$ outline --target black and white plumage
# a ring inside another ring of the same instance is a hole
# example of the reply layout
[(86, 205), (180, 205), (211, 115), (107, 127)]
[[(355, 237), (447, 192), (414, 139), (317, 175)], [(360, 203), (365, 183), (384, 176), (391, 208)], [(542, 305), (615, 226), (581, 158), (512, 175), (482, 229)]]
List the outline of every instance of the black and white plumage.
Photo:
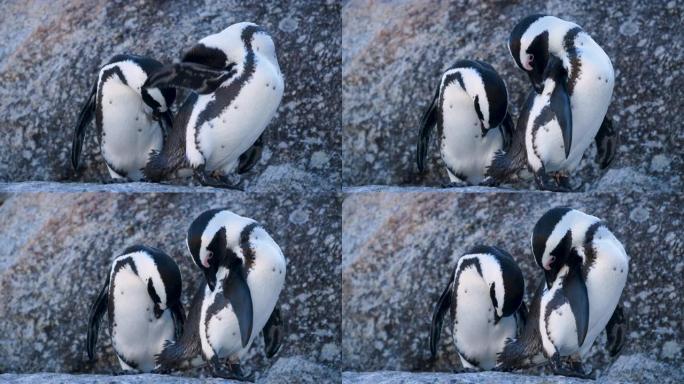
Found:
[[(629, 259), (624, 248), (602, 221), (581, 211), (565, 207), (557, 207), (546, 212), (535, 225), (531, 243), (536, 262), (543, 271), (544, 279), (535, 298), (538, 311), (536, 320), (531, 317), (527, 325), (537, 331), (528, 333), (526, 337), (511, 343), (501, 356), (507, 366), (513, 366), (536, 354), (543, 353), (545, 358), (550, 359), (555, 371), (564, 374), (583, 374), (581, 367), (581, 358), (585, 356), (602, 330), (607, 328), (610, 353), (615, 355), (622, 348), (624, 333), (624, 317), (618, 304), (627, 279)], [(559, 365), (561, 357), (570, 357), (575, 364), (575, 371), (567, 371)], [(534, 344), (537, 348), (527, 348), (524, 343)]]
[(524, 281), (522, 273), (514, 259), (506, 252), (498, 248), (489, 246), (476, 246), (460, 258), (448, 284), (441, 296), (433, 312), (430, 340), (431, 354), (435, 356), (445, 313), (450, 310), (452, 321), (452, 336), (462, 364), (466, 368), (477, 368), (487, 370), (497, 367), (498, 362), (498, 354), (503, 350), (506, 340), (516, 338), (524, 326), (526, 318), (526, 308), (523, 301), (524, 291)]
[(262, 134), (274, 115), (283, 96), (284, 80), (277, 60), (274, 42), (264, 29), (253, 23), (244, 22), (231, 25), (220, 33), (205, 37), (185, 54), (181, 62), (166, 67), (151, 79), (150, 86), (162, 87), (168, 86), (186, 88), (192, 91), (183, 103), (175, 119), (169, 138), (162, 151), (154, 155), (145, 171), (146, 176), (156, 182), (185, 168), (193, 168), (199, 181), (206, 185), (230, 187), (222, 176), (236, 170), (240, 173), (248, 171), (259, 160), (263, 143)]
[(417, 165), (420, 172), (424, 171), (431, 132), (434, 126), (437, 126), (441, 156), (446, 166), (451, 183), (481, 184), (485, 178), (485, 173), (497, 151), (507, 150), (514, 124), (508, 111), (508, 94), (505, 83), (491, 65), (481, 61), (471, 60), (459, 60), (442, 75), (440, 84), (428, 109), (423, 116), (417, 149)]
[(114, 56), (100, 71), (97, 82), (93, 86), (88, 98), (80, 113), (73, 137), (71, 160), (74, 169), (78, 169), (87, 126), (94, 116), (102, 156), (106, 163), (111, 178), (117, 180), (143, 180), (143, 170), (147, 163), (152, 152), (162, 150), (165, 132), (170, 129), (173, 119), (170, 108), (175, 99), (175, 89), (161, 89), (147, 86), (147, 81), (152, 74), (164, 66), (154, 59), (135, 55), (123, 54)]
[[(516, 64), (527, 73), (536, 92), (543, 96), (550, 92), (548, 82), (549, 66), (556, 65), (554, 58), (561, 61), (564, 75), (554, 80), (553, 93), (563, 92), (560, 96), (569, 98), (570, 116), (568, 127), (562, 127), (560, 134), (556, 129), (540, 130), (534, 140), (537, 151), (556, 154), (542, 159), (544, 172), (553, 173), (559, 180), (557, 189), (569, 189), (568, 176), (578, 165), (585, 151), (594, 140), (598, 146), (597, 159), (601, 168), (606, 168), (614, 158), (618, 141), (617, 133), (606, 113), (612, 97), (614, 82), (614, 70), (610, 59), (600, 46), (578, 25), (553, 16), (531, 15), (519, 22), (512, 31), (509, 40), (509, 50)], [(529, 144), (529, 140), (514, 140), (510, 155), (494, 161), (494, 173), (500, 181), (507, 175), (517, 172), (524, 163), (516, 160), (515, 156), (520, 155), (522, 146)], [(533, 104), (530, 96), (524, 109), (540, 105), (541, 99)], [(529, 115), (541, 118), (545, 117), (536, 109)], [(519, 126), (515, 133), (524, 136), (525, 128)], [(567, 143), (563, 149), (565, 156), (559, 156), (564, 153), (559, 150), (561, 143)], [(550, 94), (542, 99), (548, 103)], [(556, 189), (546, 183), (545, 187)]]
[(87, 353), (90, 359), (94, 358), (94, 351), (98, 336), (100, 322), (104, 313), (108, 312), (110, 333), (113, 347), (123, 370), (149, 372), (157, 368), (155, 356), (161, 352), (164, 344), (175, 340), (180, 337), (185, 317), (180, 299), (182, 288), (181, 273), (175, 262), (163, 252), (155, 248), (140, 245), (127, 248), (124, 253), (113, 261), (103, 287), (91, 309), (87, 337)]
[(240, 358), (245, 354), (258, 333), (263, 330), (266, 343), (267, 355), (271, 356), (279, 350), (282, 337), (282, 323), (276, 303), (285, 281), (286, 261), (282, 251), (261, 225), (251, 219), (240, 216), (225, 209), (215, 209), (203, 213), (193, 221), (188, 232), (187, 244), (193, 260), (202, 270), (206, 278), (192, 302), (187, 323), (180, 342), (168, 344), (158, 359), (162, 367), (170, 367), (200, 355), (211, 367), (216, 376), (242, 379), (241, 373), (224, 370), (221, 362), (227, 359), (233, 365), (239, 367)]

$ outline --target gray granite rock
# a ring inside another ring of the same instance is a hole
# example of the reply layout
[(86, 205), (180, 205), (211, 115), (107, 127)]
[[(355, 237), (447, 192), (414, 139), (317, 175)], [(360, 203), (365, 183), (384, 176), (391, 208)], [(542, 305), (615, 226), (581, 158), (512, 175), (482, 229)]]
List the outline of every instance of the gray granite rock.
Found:
[[(681, 234), (683, 198), (679, 194), (603, 193), (584, 194), (524, 193), (459, 193), (421, 188), (380, 190), (376, 187), (348, 189), (343, 203), (342, 310), (342, 351), (343, 369), (353, 371), (398, 370), (420, 371), (433, 370), (447, 371), (460, 365), (448, 327), (444, 327), (437, 360), (431, 362), (428, 344), (429, 330), (432, 310), (446, 284), (457, 258), (478, 243), (499, 246), (509, 251), (518, 262), (525, 276), (528, 300), (540, 277), (529, 246), (529, 239), (534, 224), (546, 210), (559, 205), (569, 205), (603, 219), (625, 246), (630, 258), (630, 273), (622, 298), (630, 323), (624, 354), (642, 353), (654, 360), (681, 365), (683, 355), (684, 329), (683, 299), (684, 283), (682, 279), (684, 245)], [(586, 360), (589, 366), (603, 372), (610, 362), (603, 348), (606, 336), (600, 335)]]
[[(285, 94), (276, 116), (267, 128), (265, 136), (266, 145), (262, 159), (243, 179), (247, 190), (276, 191), (293, 184), (320, 190), (337, 190), (340, 178), (341, 69), (340, 65), (341, 25), (338, 3), (333, 0), (280, 2), (200, 0), (163, 2), (148, 0), (135, 2), (99, 0), (60, 0), (48, 2), (30, 2), (11, 0), (0, 3), (3, 20), (0, 26), (0, 114), (0, 181), (53, 180), (74, 180), (69, 160), (72, 132), (80, 110), (100, 67), (116, 54), (126, 52), (152, 56), (164, 62), (176, 60), (199, 39), (240, 21), (253, 21), (265, 27), (275, 39), (280, 66), (285, 76)], [(77, 179), (81, 181), (98, 181), (109, 179), (94, 134), (88, 134), (83, 155), (85, 170)], [(192, 183), (181, 179), (180, 184)]]
[(348, 372), (343, 372), (343, 384), (387, 384), (392, 383), (415, 384), (447, 384), (474, 383), (537, 384), (566, 383), (572, 384), (589, 383), (611, 384), (634, 383), (681, 383), (684, 379), (684, 372), (679, 368), (656, 361), (640, 354), (620, 357), (605, 375), (598, 377), (596, 381), (557, 376), (537, 376), (497, 372), (485, 372), (456, 374), (432, 372), (418, 373), (391, 371), (384, 371), (364, 373)]
[[(130, 245), (145, 244), (163, 249), (179, 264), (183, 278), (183, 301), (187, 310), (190, 298), (202, 277), (186, 252), (185, 235), (190, 222), (200, 213), (210, 208), (225, 207), (261, 222), (280, 246), (288, 260), (286, 285), (279, 299), (286, 322), (283, 349), (279, 352), (278, 373), (302, 367), (302, 374), (325, 378), (340, 365), (340, 299), (341, 281), (339, 276), (341, 219), (341, 199), (336, 193), (305, 196), (289, 193), (261, 195), (249, 195), (245, 193), (109, 193), (97, 192), (63, 193), (28, 193), (0, 195), (0, 245), (0, 315), (0, 372), (42, 372), (107, 373), (119, 370), (106, 328), (101, 331), (94, 364), (87, 362), (84, 348), (89, 307), (100, 289), (111, 260)], [(274, 361), (264, 358), (262, 338), (258, 338), (244, 362), (245, 370), (253, 370), (262, 379)], [(202, 370), (186, 372), (196, 377)]]
[[(684, 159), (681, 155), (684, 131), (676, 129), (684, 112), (684, 100), (676, 90), (684, 87), (682, 37), (678, 30), (683, 15), (680, 2), (634, 0), (618, 2), (608, 1), (484, 1), (475, 3), (463, 0), (437, 3), (415, 0), (399, 2), (348, 2), (342, 7), (343, 31), (342, 47), (343, 107), (343, 184), (351, 186), (370, 184), (403, 185), (440, 185), (448, 180), (433, 139), (427, 174), (418, 176), (415, 164), (415, 151), (420, 119), (433, 94), (441, 73), (457, 60), (467, 58), (490, 62), (506, 81), (515, 117), (530, 86), (526, 75), (515, 66), (506, 45), (511, 28), (524, 16), (535, 13), (546, 13), (577, 22), (601, 45), (611, 58), (616, 72), (616, 84), (612, 103), (608, 112), (622, 136), (618, 155), (612, 166), (613, 170), (628, 169), (619, 178), (611, 177), (607, 185), (598, 179), (604, 174), (594, 164), (595, 146), (591, 146), (579, 168), (576, 182), (583, 180), (588, 190), (681, 190)], [(518, 187), (530, 188), (533, 183), (524, 183)]]

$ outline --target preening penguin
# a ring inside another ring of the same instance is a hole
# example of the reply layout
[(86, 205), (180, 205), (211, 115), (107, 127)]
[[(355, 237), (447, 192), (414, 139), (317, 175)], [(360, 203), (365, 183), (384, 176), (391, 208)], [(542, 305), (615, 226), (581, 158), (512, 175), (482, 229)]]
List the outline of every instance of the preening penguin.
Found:
[(445, 164), (451, 183), (480, 184), (485, 178), (485, 173), (497, 151), (507, 151), (513, 129), (513, 122), (508, 110), (508, 94), (505, 83), (491, 65), (481, 61), (469, 60), (459, 60), (443, 74), (430, 106), (423, 116), (417, 148), (417, 165), (420, 172), (424, 172), (431, 132), (434, 126), (437, 126), (441, 157)]
[[(202, 284), (191, 305), (190, 314), (181, 339), (175, 343), (169, 343), (160, 355), (158, 360), (162, 367), (171, 367), (200, 355), (209, 364), (215, 376), (237, 379), (244, 379), (239, 366), (240, 359), (248, 349), (258, 333), (263, 330), (266, 344), (266, 352), (268, 356), (274, 355), (280, 347), (282, 339), (282, 321), (276, 303), (285, 281), (286, 261), (282, 251), (261, 225), (251, 219), (242, 217), (224, 209), (215, 209), (203, 213), (193, 221), (188, 232), (187, 244), (193, 260), (202, 270), (206, 278), (206, 284)], [(226, 358), (230, 362), (231, 370), (226, 370), (221, 362)]]
[[(593, 139), (597, 145), (597, 159), (601, 168), (606, 168), (614, 158), (618, 141), (617, 133), (606, 113), (612, 97), (614, 82), (614, 71), (610, 59), (600, 46), (578, 25), (552, 16), (540, 15), (532, 15), (525, 18), (517, 24), (511, 33), (508, 44), (510, 52), (516, 64), (527, 73), (536, 92), (540, 94), (547, 94), (549, 66), (555, 65), (554, 57), (561, 61), (564, 74), (564, 81), (557, 77), (553, 92), (560, 92), (558, 84), (563, 84), (562, 91), (568, 96), (571, 116), (568, 127), (561, 127), (562, 138), (561, 142), (570, 144), (564, 145), (565, 157), (551, 156), (544, 165), (546, 172), (552, 172), (558, 178), (562, 188), (567, 189), (569, 173), (575, 169)], [(536, 138), (536, 144), (540, 152), (549, 152), (556, 151), (560, 154), (556, 133), (550, 132), (546, 137)], [(515, 173), (521, 165), (520, 162), (510, 162), (508, 173)], [(545, 115), (530, 114), (543, 119)], [(560, 113), (561, 109), (556, 109), (555, 113)], [(517, 153), (519, 148), (512, 148)], [(502, 175), (507, 172), (499, 171)], [(519, 144), (526, 143), (521, 140)]]
[(155, 153), (145, 170), (145, 174), (150, 180), (158, 181), (185, 168), (192, 168), (201, 184), (222, 187), (231, 187), (222, 175), (236, 170), (240, 173), (247, 172), (259, 160), (263, 144), (262, 133), (274, 115), (283, 96), (284, 80), (277, 60), (274, 42), (265, 30), (253, 23), (244, 22), (231, 25), (220, 33), (205, 37), (185, 54), (181, 62), (165, 67), (149, 80), (152, 87), (178, 87), (192, 90), (176, 116), (168, 141), (161, 152)]
[(71, 159), (73, 169), (78, 170), (87, 125), (88, 126), (94, 115), (102, 156), (107, 165), (111, 178), (117, 180), (142, 180), (143, 171), (152, 152), (161, 150), (166, 132), (170, 130), (173, 119), (170, 108), (175, 99), (175, 90), (149, 87), (147, 81), (152, 74), (164, 66), (154, 59), (134, 55), (124, 54), (114, 56), (99, 72), (98, 80), (93, 86), (88, 98), (80, 113), (73, 137)]
[[(532, 331), (527, 339), (518, 340), (506, 346), (501, 358), (505, 366), (510, 367), (530, 356), (540, 352), (550, 361), (555, 373), (584, 376), (581, 359), (587, 353), (602, 330), (607, 328), (610, 353), (614, 355), (620, 351), (624, 342), (624, 316), (618, 303), (627, 278), (629, 259), (624, 248), (605, 225), (597, 218), (567, 207), (557, 207), (545, 213), (535, 225), (531, 243), (536, 262), (543, 271), (544, 279), (535, 298), (536, 303), (539, 307), (537, 319), (530, 318), (528, 326), (536, 330), (539, 339), (535, 342)], [(561, 367), (560, 357), (570, 357), (573, 364), (571, 370)], [(537, 348), (528, 348), (525, 343), (535, 344)]]
[(94, 351), (98, 336), (100, 321), (106, 311), (109, 317), (109, 329), (113, 346), (123, 370), (150, 372), (156, 368), (155, 356), (160, 353), (165, 342), (173, 341), (180, 337), (185, 317), (180, 299), (182, 287), (180, 270), (174, 261), (166, 254), (155, 248), (138, 245), (127, 248), (124, 253), (113, 261), (103, 287), (91, 309), (88, 327), (86, 351), (90, 359), (94, 358)]
[(526, 308), (523, 301), (524, 289), (524, 281), (522, 273), (514, 259), (506, 252), (498, 248), (489, 246), (476, 246), (460, 258), (447, 286), (434, 309), (430, 337), (431, 356), (435, 357), (443, 320), (448, 309), (451, 313), (453, 339), (463, 366), (467, 368), (477, 368), (487, 370), (497, 367), (498, 355), (503, 349), (507, 339), (516, 338), (519, 331), (524, 327), (526, 316)]

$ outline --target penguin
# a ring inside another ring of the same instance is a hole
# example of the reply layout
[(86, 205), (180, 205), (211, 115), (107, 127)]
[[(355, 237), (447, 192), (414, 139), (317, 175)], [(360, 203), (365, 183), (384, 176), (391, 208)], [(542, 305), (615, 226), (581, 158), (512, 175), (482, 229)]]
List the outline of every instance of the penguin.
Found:
[(100, 322), (105, 312), (108, 312), (110, 333), (113, 347), (123, 371), (133, 371), (150, 372), (157, 369), (156, 355), (160, 353), (165, 342), (173, 341), (179, 338), (185, 321), (185, 314), (180, 300), (182, 287), (181, 273), (176, 263), (161, 250), (143, 245), (137, 245), (128, 248), (113, 261), (103, 287), (91, 308), (88, 326), (86, 350), (90, 360), (94, 360), (94, 351), (98, 336)]
[(460, 258), (448, 284), (438, 301), (433, 312), (430, 339), (430, 349), (433, 359), (435, 356), (445, 314), (449, 309), (453, 323), (452, 328), (453, 339), (463, 367), (470, 369), (492, 370), (498, 365), (498, 355), (503, 349), (507, 339), (515, 339), (526, 323), (527, 310), (523, 301), (524, 291), (524, 280), (521, 270), (510, 254), (500, 248), (489, 246), (476, 246)]
[[(521, 339), (512, 342), (504, 348), (501, 358), (505, 367), (512, 367), (541, 352), (550, 363), (555, 373), (571, 376), (587, 377), (582, 366), (582, 359), (587, 353), (602, 330), (607, 330), (609, 352), (614, 357), (624, 346), (625, 325), (624, 314), (619, 302), (629, 271), (629, 258), (623, 246), (600, 219), (568, 207), (556, 207), (545, 213), (535, 225), (531, 240), (532, 248), (536, 263), (543, 271), (543, 279), (533, 300), (532, 307), (538, 307), (535, 314), (531, 310), (528, 328)], [(569, 358), (571, 365), (570, 369), (563, 367), (560, 358)]]
[[(553, 56), (561, 60), (565, 75), (564, 86), (556, 92), (566, 93), (570, 101), (571, 126), (561, 129), (562, 138), (560, 142), (564, 143), (565, 158), (554, 156), (544, 165), (545, 171), (554, 173), (559, 185), (566, 190), (570, 187), (569, 175), (578, 165), (585, 151), (593, 140), (597, 146), (597, 160), (601, 169), (607, 168), (614, 159), (618, 142), (618, 133), (606, 113), (612, 97), (614, 82), (614, 70), (610, 59), (600, 46), (578, 25), (553, 16), (537, 14), (526, 17), (516, 25), (510, 35), (508, 45), (509, 51), (517, 66), (526, 72), (535, 91), (539, 94), (543, 92), (548, 64), (554, 64)], [(556, 130), (550, 130), (547, 135), (543, 130), (541, 137), (536, 140), (539, 151), (549, 153), (558, 151), (559, 143)], [(516, 171), (512, 168), (508, 173)]]
[(486, 172), (496, 152), (501, 150), (506, 151), (514, 128), (512, 118), (508, 111), (508, 94), (505, 83), (491, 65), (482, 61), (470, 60), (460, 60), (448, 69), (443, 75), (430, 105), (422, 118), (417, 150), (417, 164), (419, 172), (424, 172), (431, 131), (437, 125), (441, 157), (446, 166), (451, 186), (480, 184), (485, 180)]
[[(280, 248), (261, 225), (254, 220), (240, 216), (226, 209), (213, 209), (203, 213), (195, 219), (188, 230), (187, 245), (193, 260), (204, 273), (205, 278), (192, 302), (186, 326), (180, 341), (167, 343), (157, 360), (163, 368), (172, 367), (200, 356), (210, 367), (215, 377), (245, 380), (240, 368), (240, 361), (258, 334), (263, 331), (267, 356), (271, 357), (279, 350), (282, 340), (282, 320), (277, 301), (285, 282), (286, 260)], [(222, 362), (228, 359), (229, 370)]]
[(165, 133), (170, 129), (173, 118), (170, 108), (175, 99), (175, 89), (149, 87), (147, 83), (152, 74), (163, 67), (161, 63), (151, 58), (129, 54), (115, 55), (100, 71), (97, 82), (93, 86), (87, 100), (80, 113), (74, 132), (72, 144), (71, 161), (74, 170), (78, 170), (86, 129), (94, 115), (101, 152), (113, 181), (138, 181), (144, 179), (143, 170), (147, 163), (150, 155), (162, 149)]
[(240, 174), (247, 172), (258, 162), (263, 146), (263, 132), (273, 117), (282, 99), (284, 88), (284, 79), (277, 60), (274, 42), (265, 30), (254, 23), (242, 22), (230, 26), (221, 32), (203, 38), (185, 54), (181, 62), (167, 66), (150, 79), (150, 87), (176, 87), (188, 89), (192, 91), (183, 103), (174, 121), (168, 141), (160, 152), (155, 152), (144, 170), (149, 180), (158, 181), (172, 174), (181, 175), (189, 168), (193, 168), (195, 176), (201, 184), (217, 187), (234, 188), (224, 176), (236, 170)]

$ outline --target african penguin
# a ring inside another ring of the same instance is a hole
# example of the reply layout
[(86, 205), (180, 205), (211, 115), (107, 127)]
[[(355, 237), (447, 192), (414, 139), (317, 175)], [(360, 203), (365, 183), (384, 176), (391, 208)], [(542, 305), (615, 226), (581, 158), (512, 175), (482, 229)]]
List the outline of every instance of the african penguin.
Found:
[[(608, 332), (608, 342), (611, 355), (618, 353), (624, 341), (624, 330), (618, 329), (624, 326), (624, 316), (618, 302), (626, 282), (629, 266), (629, 259), (623, 246), (600, 219), (577, 210), (565, 207), (557, 207), (546, 212), (535, 225), (531, 241), (536, 263), (543, 271), (544, 279), (535, 298), (539, 309), (535, 319), (530, 317), (527, 326), (536, 329), (538, 340), (534, 340), (533, 333), (529, 338), (518, 343), (536, 343), (536, 348), (525, 348), (513, 345), (502, 353), (502, 359), (506, 361), (520, 360), (520, 351), (525, 349), (528, 355), (542, 352), (545, 358), (549, 359), (555, 372), (559, 374), (584, 376), (581, 360), (587, 353), (604, 327)], [(570, 370), (561, 366), (560, 357), (569, 357), (573, 364)]]
[(481, 61), (471, 60), (460, 60), (448, 69), (443, 75), (430, 105), (422, 118), (417, 150), (417, 165), (420, 172), (424, 172), (431, 131), (433, 127), (437, 126), (441, 156), (446, 166), (452, 186), (463, 182), (467, 185), (480, 184), (485, 180), (485, 173), (497, 151), (507, 149), (513, 129), (513, 122), (508, 110), (508, 94), (505, 83), (491, 65)]
[(123, 370), (149, 372), (157, 368), (155, 356), (160, 353), (165, 342), (177, 340), (180, 336), (185, 317), (180, 299), (182, 287), (181, 274), (177, 265), (170, 257), (160, 250), (148, 246), (136, 245), (128, 248), (113, 261), (103, 287), (91, 309), (87, 337), (87, 353), (90, 359), (94, 359), (94, 351), (98, 336), (100, 322), (104, 313), (108, 312), (110, 333), (113, 347)]
[(183, 104), (175, 119), (168, 141), (161, 152), (155, 154), (145, 169), (145, 175), (152, 180), (157, 181), (172, 174), (182, 174), (182, 169), (193, 168), (197, 179), (204, 185), (231, 188), (223, 175), (235, 171), (245, 173), (259, 161), (263, 144), (262, 134), (274, 115), (282, 99), (284, 87), (284, 80), (277, 60), (274, 42), (264, 29), (253, 23), (241, 22), (230, 26), (221, 32), (202, 39), (185, 54), (181, 62), (166, 67), (151, 79), (150, 86), (187, 88), (192, 91)]
[(460, 258), (447, 286), (441, 296), (433, 312), (430, 340), (431, 354), (435, 356), (445, 313), (450, 309), (452, 321), (452, 336), (462, 364), (466, 368), (476, 368), (486, 370), (495, 368), (498, 363), (498, 355), (503, 349), (506, 340), (516, 338), (518, 333), (524, 326), (527, 312), (523, 301), (524, 289), (524, 281), (522, 273), (514, 259), (504, 250), (490, 246), (476, 246)]
[[(240, 358), (246, 353), (257, 334), (263, 330), (267, 356), (275, 355), (282, 341), (282, 323), (279, 310), (275, 305), (285, 282), (286, 260), (281, 250), (261, 225), (251, 219), (239, 216), (225, 209), (214, 209), (203, 213), (194, 220), (188, 231), (187, 243), (194, 262), (202, 269), (206, 278), (193, 300), (183, 335), (177, 343), (170, 343), (165, 347), (158, 360), (162, 367), (171, 367), (200, 355), (210, 366), (215, 376), (237, 379), (244, 379), (239, 367)], [(231, 370), (226, 370), (221, 363), (225, 358), (230, 362)]]
[[(519, 22), (511, 32), (508, 45), (511, 54), (517, 66), (527, 73), (536, 92), (541, 94), (544, 88), (549, 64), (553, 65), (554, 57), (561, 61), (564, 71), (563, 81), (555, 83), (562, 84), (562, 98), (568, 97), (571, 111), (570, 126), (561, 128), (562, 140), (558, 139), (554, 129), (536, 140), (539, 152), (559, 152), (559, 143), (568, 143), (564, 146), (565, 156), (554, 156), (544, 165), (545, 171), (555, 173), (561, 188), (568, 189), (569, 183), (569, 173), (575, 169), (593, 139), (597, 145), (597, 159), (601, 168), (606, 168), (614, 158), (618, 141), (617, 133), (606, 113), (612, 97), (614, 82), (614, 70), (610, 59), (600, 46), (578, 25), (552, 16), (540, 15), (531, 15)], [(557, 85), (554, 92), (559, 92)]]
[(117, 181), (130, 180), (137, 181), (143, 179), (143, 170), (149, 159), (150, 154), (162, 149), (165, 133), (170, 129), (173, 119), (170, 108), (175, 99), (175, 89), (149, 87), (147, 81), (152, 74), (164, 66), (154, 59), (135, 55), (123, 54), (114, 56), (99, 72), (98, 80), (93, 86), (88, 99), (82, 109), (73, 136), (71, 159), (73, 169), (78, 170), (86, 129), (94, 115), (102, 157), (105, 161), (111, 178)]

